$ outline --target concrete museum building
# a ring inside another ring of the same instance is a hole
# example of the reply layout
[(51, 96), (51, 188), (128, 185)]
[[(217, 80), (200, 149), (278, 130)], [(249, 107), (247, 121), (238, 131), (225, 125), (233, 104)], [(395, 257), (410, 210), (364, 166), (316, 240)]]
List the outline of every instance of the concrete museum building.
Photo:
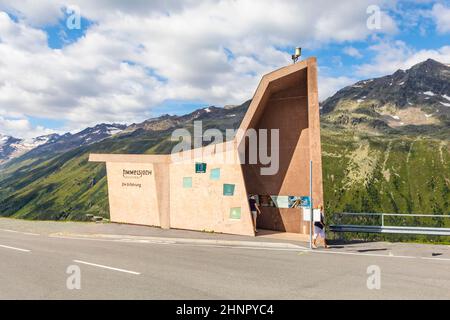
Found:
[[(263, 77), (239, 128), (240, 132), (278, 129), (279, 145), (267, 145), (267, 154), (278, 152), (278, 169), (275, 174), (262, 174), (268, 163), (261, 161), (247, 161), (252, 148), (261, 148), (260, 144), (250, 144), (248, 135), (237, 135), (231, 140), (173, 154), (163, 155), (90, 154), (90, 162), (106, 162), (110, 213), (110, 218), (112, 222), (225, 233), (245, 235), (255, 235), (248, 200), (249, 195), (256, 195), (262, 212), (258, 219), (258, 228), (292, 233), (309, 234), (309, 223), (305, 218), (298, 200), (310, 194), (310, 160), (313, 164), (312, 195), (314, 207), (323, 203), (322, 169), (316, 57), (304, 60), (271, 72)], [(241, 161), (217, 161), (221, 158), (232, 159), (241, 158)]]

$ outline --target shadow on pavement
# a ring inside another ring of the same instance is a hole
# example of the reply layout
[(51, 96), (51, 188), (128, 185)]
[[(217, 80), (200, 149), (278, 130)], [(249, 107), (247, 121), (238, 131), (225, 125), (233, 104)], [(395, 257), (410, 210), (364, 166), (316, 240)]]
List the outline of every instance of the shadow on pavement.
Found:
[(373, 249), (366, 249), (356, 250), (359, 252), (364, 252), (379, 251), (385, 251), (388, 249), (386, 248), (375, 248)]

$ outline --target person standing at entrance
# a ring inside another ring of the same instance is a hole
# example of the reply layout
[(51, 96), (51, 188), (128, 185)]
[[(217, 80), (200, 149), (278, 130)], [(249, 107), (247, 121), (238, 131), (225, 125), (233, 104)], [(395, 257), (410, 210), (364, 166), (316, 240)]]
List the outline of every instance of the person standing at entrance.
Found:
[(256, 225), (257, 227), (257, 218), (258, 214), (261, 214), (261, 211), (254, 195), (250, 195), (249, 199), (249, 203), (250, 209), (252, 216), (254, 228), (255, 233), (259, 232), (258, 231)]
[(320, 221), (315, 221), (314, 224), (314, 229), (313, 248), (317, 248), (316, 242), (318, 237), (320, 236), (323, 240), (325, 249), (329, 247), (328, 246), (326, 242), (325, 229), (324, 217), (323, 206), (319, 204), (320, 216)]

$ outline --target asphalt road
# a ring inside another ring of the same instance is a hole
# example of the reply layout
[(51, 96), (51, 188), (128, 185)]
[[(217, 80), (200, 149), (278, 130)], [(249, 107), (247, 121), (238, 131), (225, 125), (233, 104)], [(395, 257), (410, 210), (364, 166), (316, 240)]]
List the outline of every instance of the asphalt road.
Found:
[[(376, 249), (354, 252), (334, 250), (309, 252), (308, 250), (237, 246), (223, 246), (212, 244), (188, 244), (115, 238), (108, 239), (98, 238), (77, 239), (54, 236), (37, 232), (4, 229), (0, 223), (0, 299), (326, 299), (450, 299), (450, 259), (435, 257), (415, 257), (410, 255), (399, 255), (379, 254)], [(67, 280), (71, 275), (65, 272), (72, 265), (79, 266), (81, 273), (81, 289), (67, 289)], [(368, 266), (378, 266), (381, 273), (380, 289), (367, 289)]]

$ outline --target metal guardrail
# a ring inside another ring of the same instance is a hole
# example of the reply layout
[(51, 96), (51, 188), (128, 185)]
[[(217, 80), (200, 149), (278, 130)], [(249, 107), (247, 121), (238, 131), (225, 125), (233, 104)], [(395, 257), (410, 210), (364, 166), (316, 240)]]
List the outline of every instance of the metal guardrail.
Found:
[(412, 226), (407, 226), (385, 225), (386, 217), (396, 217), (419, 218), (431, 218), (435, 219), (444, 218), (450, 218), (450, 215), (413, 214), (404, 214), (382, 213), (340, 213), (337, 215), (344, 216), (375, 217), (381, 220), (379, 225), (349, 224), (338, 224), (330, 225), (330, 231), (335, 232), (352, 232), (375, 233), (413, 234), (422, 235), (431, 235), (450, 236), (450, 228), (440, 227)]

